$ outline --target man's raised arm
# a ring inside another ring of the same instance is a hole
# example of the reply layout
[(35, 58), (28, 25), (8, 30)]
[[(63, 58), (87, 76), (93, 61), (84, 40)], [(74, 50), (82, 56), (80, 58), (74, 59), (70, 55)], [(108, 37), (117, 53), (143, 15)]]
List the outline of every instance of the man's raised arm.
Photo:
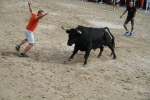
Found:
[(31, 2), (30, 1), (28, 2), (30, 13), (32, 13)]

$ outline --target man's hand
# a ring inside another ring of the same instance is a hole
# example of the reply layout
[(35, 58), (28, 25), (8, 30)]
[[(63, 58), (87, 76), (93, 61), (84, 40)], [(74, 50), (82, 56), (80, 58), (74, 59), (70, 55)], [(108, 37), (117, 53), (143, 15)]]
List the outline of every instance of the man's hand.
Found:
[(135, 12), (134, 15), (135, 16), (131, 19), (134, 20), (137, 12)]
[(131, 19), (134, 20), (134, 17)]
[(30, 0), (28, 3), (29, 7), (31, 4)]
[(122, 17), (127, 11), (126, 9), (120, 17), (121, 19)]
[(48, 15), (50, 13), (45, 13), (45, 15)]

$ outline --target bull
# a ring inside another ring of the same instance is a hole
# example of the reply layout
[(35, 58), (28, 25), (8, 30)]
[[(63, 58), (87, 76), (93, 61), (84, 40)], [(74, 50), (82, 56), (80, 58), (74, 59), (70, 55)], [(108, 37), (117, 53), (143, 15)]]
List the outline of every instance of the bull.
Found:
[[(84, 64), (82, 65), (87, 65), (87, 60), (89, 56), (92, 49), (96, 49), (98, 48), (100, 49), (100, 53), (99, 53), (98, 57), (100, 57), (102, 53), (104, 47), (102, 46), (108, 46), (110, 48), (113, 55), (113, 59), (116, 59), (116, 55), (114, 51), (115, 44), (114, 37), (111, 33), (108, 27), (102, 28), (95, 28), (89, 27), (79, 26), (76, 28), (67, 29), (63, 28), (63, 27), (62, 25), (62, 29), (67, 31), (65, 32), (68, 33), (69, 37), (68, 42), (68, 46), (73, 46), (71, 45), (75, 44), (74, 50), (72, 54), (68, 60), (69, 61), (73, 60), (74, 56), (79, 50), (81, 51), (85, 51), (84, 59), (85, 57)], [(107, 28), (108, 32), (106, 30)]]

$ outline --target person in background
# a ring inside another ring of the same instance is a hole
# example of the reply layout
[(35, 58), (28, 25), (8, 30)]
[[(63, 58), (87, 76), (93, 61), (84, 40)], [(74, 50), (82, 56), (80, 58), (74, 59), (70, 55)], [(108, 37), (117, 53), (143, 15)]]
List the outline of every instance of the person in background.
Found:
[(97, 4), (98, 2), (99, 4), (99, 0), (95, 0)]
[(103, 0), (99, 0), (101, 1), (98, 3), (103, 4)]
[(119, 0), (114, 0), (113, 7), (114, 11), (117, 11), (119, 2), (121, 1)]
[[(150, 0), (146, 0), (146, 12), (145, 10), (146, 13), (150, 12), (149, 10), (150, 8)], [(149, 9), (148, 10), (148, 8), (149, 8)]]
[(134, 0), (132, 1), (133, 3), (134, 8), (136, 5), (136, 1), (138, 0)]
[(126, 7), (127, 0), (124, 0), (124, 6)]
[(49, 14), (50, 13), (43, 13), (45, 12), (41, 10), (40, 9), (36, 15), (32, 10), (31, 6), (31, 2), (30, 1), (28, 2), (30, 13), (31, 13), (31, 17), (29, 22), (27, 26), (26, 27), (25, 32), (24, 30), (26, 37), (26, 39), (22, 40), (22, 41), (19, 45), (15, 45), (17, 46), (15, 47), (18, 52), (20, 50), (20, 46), (27, 42), (27, 40), (29, 44), (25, 49), (19, 56), (22, 57), (28, 57), (30, 56), (26, 55), (26, 52), (30, 50), (34, 45), (34, 37), (33, 32), (37, 26), (39, 22), (40, 19), (45, 16)]
[[(120, 17), (121, 19), (123, 15), (128, 11), (128, 14), (126, 19), (124, 23), (124, 27), (126, 31), (125, 34), (126, 36), (128, 33), (130, 37), (131, 35), (132, 37), (132, 32), (134, 28), (134, 22), (136, 15), (136, 11), (137, 11), (135, 7), (133, 6), (133, 2), (129, 2), (129, 5), (124, 12)], [(131, 22), (131, 28), (130, 35), (129, 32), (126, 26), (130, 20)]]
[(125, 0), (125, 6), (127, 7), (129, 4), (130, 0)]
[(139, 7), (140, 10), (143, 9), (144, 1), (145, 0), (140, 0), (140, 9)]

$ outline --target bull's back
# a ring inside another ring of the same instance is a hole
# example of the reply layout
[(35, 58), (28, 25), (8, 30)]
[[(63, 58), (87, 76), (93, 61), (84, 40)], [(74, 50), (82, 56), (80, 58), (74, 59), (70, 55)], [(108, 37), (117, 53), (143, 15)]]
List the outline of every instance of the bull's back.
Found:
[(83, 33), (83, 37), (86, 39), (88, 39), (88, 41), (91, 40), (89, 41), (96, 42), (103, 39), (104, 38), (104, 34), (105, 32), (104, 28), (96, 28), (86, 27), (82, 27), (80, 29)]

